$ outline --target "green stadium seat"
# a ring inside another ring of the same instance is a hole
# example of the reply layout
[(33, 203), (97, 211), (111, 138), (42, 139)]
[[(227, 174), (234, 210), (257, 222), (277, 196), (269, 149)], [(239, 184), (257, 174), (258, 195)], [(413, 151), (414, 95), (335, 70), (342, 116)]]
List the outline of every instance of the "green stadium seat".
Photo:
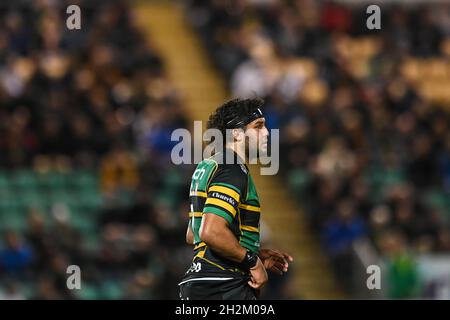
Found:
[(441, 212), (441, 217), (446, 224), (450, 226), (450, 195), (442, 189), (435, 189), (426, 193), (423, 198), (424, 201), (430, 208), (437, 209), (440, 214)]
[(101, 207), (103, 203), (103, 201), (102, 197), (100, 193), (95, 193), (83, 191), (82, 191), (78, 193), (78, 202), (79, 200), (81, 206), (87, 208), (93, 209), (97, 209)]
[(4, 201), (7, 201), (13, 197), (14, 197), (14, 192), (9, 188), (0, 188), (0, 203)]
[(165, 185), (168, 187), (176, 187), (181, 185), (185, 183), (184, 182), (182, 174), (177, 170), (169, 170), (165, 175)]
[(38, 175), (38, 180), (41, 187), (54, 190), (63, 189), (68, 185), (69, 175), (51, 171), (47, 173)]
[(383, 172), (382, 181), (382, 186), (385, 187), (391, 186), (402, 183), (406, 180), (405, 179), (403, 172), (400, 170), (395, 169), (391, 170), (386, 170)]
[(74, 195), (73, 193), (62, 189), (52, 189), (50, 190), (49, 191), (48, 198), (48, 202), (51, 206), (52, 205), (56, 203), (64, 203), (69, 206), (73, 203), (78, 201), (78, 200)]
[(169, 208), (174, 209), (174, 197), (173, 192), (167, 191), (160, 191), (155, 197), (155, 203), (157, 203), (161, 205)]
[(11, 197), (5, 198), (0, 201), (0, 212), (6, 212), (19, 209), (21, 207), (21, 203), (19, 201), (18, 202), (16, 197)]
[(10, 184), (9, 181), (9, 176), (6, 172), (2, 171), (0, 171), (0, 190), (4, 189), (8, 189)]
[(301, 195), (304, 188), (307, 184), (308, 183), (310, 178), (307, 172), (301, 168), (297, 168), (290, 171), (288, 177), (289, 175), (288, 182), (289, 186), (293, 192), (297, 195)]
[(74, 228), (84, 233), (94, 232), (93, 231), (97, 229), (95, 228), (97, 227), (96, 220), (91, 217), (89, 217), (84, 215), (72, 214), (71, 217), (71, 223)]
[(84, 242), (85, 246), (88, 251), (94, 251), (98, 249), (100, 244), (100, 240), (98, 235), (96, 231), (91, 230), (85, 233)]
[(87, 170), (83, 170), (83, 171), (74, 172), (70, 177), (70, 183), (73, 187), (77, 188), (86, 189), (94, 189), (98, 188), (98, 179), (97, 174), (91, 171)]
[(81, 285), (81, 289), (80, 290), (76, 290), (76, 295), (78, 299), (87, 300), (94, 300), (99, 298), (99, 296), (98, 291), (96, 287), (83, 281)]
[(425, 194), (424, 198), (426, 203), (430, 206), (432, 207), (436, 207), (441, 209), (445, 209), (447, 204), (447, 194), (442, 190), (438, 189), (434, 189)]
[(373, 202), (377, 202), (381, 201), (383, 197), (383, 193), (387, 191), (391, 187), (402, 183), (405, 181), (405, 177), (404, 173), (400, 170), (396, 169), (387, 169), (380, 166), (372, 165), (366, 169), (364, 176), (365, 181), (366, 181), (371, 189), (371, 199)]
[(16, 196), (16, 200), (20, 206), (21, 207), (25, 209), (31, 208), (35, 208), (44, 209), (46, 206), (47, 199), (46, 198), (46, 194), (37, 190), (27, 190), (29, 191), (18, 193)]
[(22, 283), (18, 286), (20, 287), (20, 292), (24, 295), (25, 299), (31, 299), (34, 297), (35, 291), (35, 287), (33, 284), (27, 283)]
[(16, 209), (11, 209), (7, 211), (3, 211), (0, 216), (0, 220), (1, 224), (0, 229), (4, 230), (8, 229), (12, 229), (20, 232), (24, 232), (27, 228), (27, 217), (25, 213), (22, 209), (14, 208)]
[(122, 298), (123, 296), (124, 291), (121, 284), (116, 281), (105, 281), (100, 287), (100, 292), (102, 299), (115, 300)]
[(31, 170), (18, 170), (14, 172), (13, 172), (10, 177), (10, 181), (11, 185), (17, 189), (22, 190), (37, 189), (38, 187), (38, 182), (37, 177), (35, 172)]

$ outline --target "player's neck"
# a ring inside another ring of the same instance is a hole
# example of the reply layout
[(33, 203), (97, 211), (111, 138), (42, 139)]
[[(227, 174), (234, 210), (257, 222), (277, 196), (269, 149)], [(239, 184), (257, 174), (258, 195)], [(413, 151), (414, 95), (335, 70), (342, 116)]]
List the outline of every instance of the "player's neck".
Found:
[(227, 145), (226, 148), (227, 149), (233, 152), (240, 158), (241, 158), (242, 163), (244, 164), (246, 163), (245, 152), (245, 147), (242, 146), (242, 147), (237, 144), (229, 144), (231, 145)]

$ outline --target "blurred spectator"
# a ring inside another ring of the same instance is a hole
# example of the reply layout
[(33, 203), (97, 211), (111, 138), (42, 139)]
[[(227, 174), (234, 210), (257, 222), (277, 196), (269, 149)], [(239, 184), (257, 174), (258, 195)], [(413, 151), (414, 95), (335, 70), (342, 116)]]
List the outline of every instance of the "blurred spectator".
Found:
[(0, 269), (10, 275), (23, 276), (27, 269), (32, 265), (34, 253), (33, 249), (27, 244), (26, 244), (18, 233), (13, 231), (5, 232), (4, 241), (4, 246), (0, 250)]
[(12, 282), (8, 282), (5, 286), (4, 292), (0, 291), (0, 300), (23, 300), (25, 299), (24, 295), (21, 294), (19, 289), (16, 283)]
[(405, 246), (405, 241), (401, 234), (402, 233), (393, 232), (385, 235), (383, 242), (383, 249), (388, 259), (387, 264), (387, 283), (389, 287), (388, 290), (388, 298), (393, 299), (401, 299), (414, 298), (418, 296), (419, 284), (418, 270), (413, 256), (408, 253)]
[(52, 238), (51, 234), (46, 230), (44, 216), (40, 212), (36, 210), (32, 210), (28, 218), (29, 231), (26, 233), (26, 237), (30, 244), (35, 250), (35, 254), (33, 267), (36, 271), (41, 272), (45, 270), (48, 265), (48, 262), (54, 250), (55, 245)]
[[(355, 214), (354, 203), (349, 199), (344, 199), (339, 202), (337, 209), (336, 217), (333, 217), (325, 224), (323, 232), (323, 238), (325, 243), (326, 249), (330, 255), (332, 263), (338, 277), (341, 275), (350, 275), (352, 272), (352, 259), (351, 246), (354, 241), (366, 235), (367, 232), (364, 220)], [(342, 283), (347, 291), (351, 289), (346, 277), (342, 282)]]
[(365, 235), (366, 233), (364, 220), (362, 218), (355, 215), (352, 201), (348, 199), (344, 199), (338, 205), (336, 217), (329, 220), (326, 224), (324, 230), (324, 239), (328, 250), (332, 256), (337, 256), (348, 251), (353, 241)]

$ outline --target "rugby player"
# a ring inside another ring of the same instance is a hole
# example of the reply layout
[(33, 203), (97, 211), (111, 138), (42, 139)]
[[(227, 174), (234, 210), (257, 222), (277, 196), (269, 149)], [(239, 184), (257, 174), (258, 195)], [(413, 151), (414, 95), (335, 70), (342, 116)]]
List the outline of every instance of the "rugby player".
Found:
[[(264, 101), (260, 99), (234, 99), (221, 105), (209, 118), (207, 127), (220, 130), (223, 136), (223, 151), (199, 163), (192, 177), (189, 200), (190, 210), (186, 239), (187, 243), (194, 246), (192, 264), (179, 284), (181, 299), (253, 300), (258, 298), (259, 291), (268, 280), (267, 270), (275, 273), (282, 274), (288, 271), (289, 263), (294, 260), (289, 254), (280, 251), (260, 248), (260, 222), (261, 208), (256, 188), (246, 162), (247, 155), (252, 154), (248, 148), (257, 148), (259, 152), (266, 152), (269, 132), (265, 125), (265, 119), (261, 110)], [(248, 141), (252, 139), (257, 142), (254, 147)], [(231, 131), (227, 138), (226, 130)]]

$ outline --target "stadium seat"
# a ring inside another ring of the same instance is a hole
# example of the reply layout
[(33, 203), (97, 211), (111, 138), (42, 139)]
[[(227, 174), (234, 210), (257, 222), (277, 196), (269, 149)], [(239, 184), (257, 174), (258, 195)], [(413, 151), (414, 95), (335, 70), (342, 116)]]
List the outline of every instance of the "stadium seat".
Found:
[(443, 190), (439, 189), (433, 189), (428, 192), (424, 195), (424, 199), (427, 205), (431, 207), (436, 209), (441, 215), (442, 220), (450, 227), (450, 195)]
[(11, 185), (15, 187), (16, 189), (21, 190), (25, 190), (36, 189), (38, 186), (38, 181), (35, 172), (32, 170), (19, 170), (13, 173), (12, 173), (10, 177)]
[(294, 194), (296, 195), (300, 195), (308, 182), (310, 178), (308, 173), (304, 170), (301, 168), (297, 168), (290, 171), (288, 180), (289, 186)]
[(77, 188), (86, 189), (94, 189), (98, 187), (98, 179), (96, 175), (96, 174), (91, 171), (86, 170), (84, 171), (80, 171), (73, 173), (70, 177), (70, 184), (75, 187)]
[(100, 287), (100, 293), (102, 298), (105, 299), (119, 299), (121, 298), (123, 294), (123, 290), (122, 285), (118, 283), (115, 281), (105, 281)]
[(34, 190), (31, 190), (17, 194), (15, 198), (20, 207), (25, 209), (27, 208), (31, 208), (33, 207), (43, 209), (46, 207), (47, 201), (45, 193), (41, 191)]
[(48, 205), (52, 205), (56, 203), (63, 203), (71, 207), (72, 203), (79, 201), (75, 198), (73, 193), (62, 189), (52, 189), (49, 191), (48, 200)]
[(65, 187), (68, 179), (68, 175), (59, 173), (52, 171), (50, 171), (50, 172), (38, 175), (38, 180), (40, 185), (45, 188), (52, 189), (61, 189)]
[(9, 178), (7, 173), (2, 171), (0, 171), (0, 190), (9, 188)]
[(99, 298), (99, 296), (97, 288), (95, 286), (85, 282), (83, 282), (83, 283), (80, 290), (76, 290), (76, 295), (78, 299), (87, 300), (94, 300)]
[(1, 221), (0, 229), (4, 230), (9, 229), (15, 230), (20, 232), (24, 232), (27, 228), (27, 220), (26, 216), (23, 211), (23, 210), (17, 207), (12, 207), (7, 210), (1, 212), (0, 217), (0, 223)]
[(81, 232), (85, 233), (92, 232), (96, 229), (96, 221), (91, 217), (78, 214), (72, 214), (71, 217), (71, 223), (73, 227)]
[(101, 195), (97, 193), (93, 193), (83, 190), (78, 190), (81, 191), (77, 194), (77, 198), (79, 202), (81, 207), (91, 209), (97, 209), (101, 207), (103, 203)]

